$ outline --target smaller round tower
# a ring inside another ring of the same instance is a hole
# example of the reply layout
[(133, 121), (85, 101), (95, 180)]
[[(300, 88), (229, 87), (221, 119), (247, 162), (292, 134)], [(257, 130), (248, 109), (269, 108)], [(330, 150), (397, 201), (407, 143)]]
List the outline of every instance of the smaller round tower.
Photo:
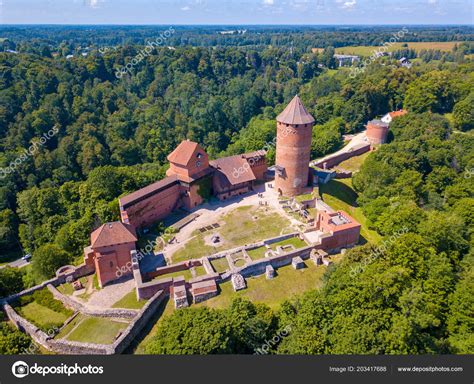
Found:
[(375, 145), (384, 144), (387, 140), (389, 129), (389, 124), (385, 123), (380, 120), (373, 120), (369, 122), (368, 121), (366, 135), (371, 145)]

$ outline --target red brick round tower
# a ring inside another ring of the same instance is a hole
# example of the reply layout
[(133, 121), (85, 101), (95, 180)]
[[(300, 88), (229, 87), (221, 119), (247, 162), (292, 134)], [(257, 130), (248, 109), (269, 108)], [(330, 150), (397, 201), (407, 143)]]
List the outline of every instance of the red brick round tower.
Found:
[(275, 187), (280, 194), (290, 197), (298, 195), (304, 192), (304, 188), (308, 186), (309, 166), (311, 152), (312, 130), (315, 120), (306, 110), (298, 96), (295, 96), (282, 113), (277, 118), (276, 170), (275, 175)]
[(371, 145), (376, 145), (383, 144), (386, 142), (389, 130), (389, 124), (385, 123), (380, 120), (373, 120), (369, 122), (368, 121), (366, 135)]

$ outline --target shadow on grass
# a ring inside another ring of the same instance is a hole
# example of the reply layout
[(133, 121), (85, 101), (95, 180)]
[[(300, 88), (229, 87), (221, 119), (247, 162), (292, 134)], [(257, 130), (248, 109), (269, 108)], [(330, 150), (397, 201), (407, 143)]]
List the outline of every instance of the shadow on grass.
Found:
[(324, 194), (330, 195), (339, 200), (353, 207), (358, 207), (356, 200), (358, 195), (352, 188), (345, 184), (336, 180), (332, 180), (326, 184), (321, 185), (320, 190), (321, 197), (324, 201)]
[(154, 314), (147, 322), (144, 328), (140, 332), (134, 339), (123, 353), (124, 354), (134, 354), (139, 345), (151, 331), (157, 322), (163, 314), (170, 298), (168, 294), (164, 299), (160, 305), (158, 309)]
[(359, 238), (358, 246), (359, 245), (366, 245), (364, 244), (368, 243), (368, 240), (361, 234)]

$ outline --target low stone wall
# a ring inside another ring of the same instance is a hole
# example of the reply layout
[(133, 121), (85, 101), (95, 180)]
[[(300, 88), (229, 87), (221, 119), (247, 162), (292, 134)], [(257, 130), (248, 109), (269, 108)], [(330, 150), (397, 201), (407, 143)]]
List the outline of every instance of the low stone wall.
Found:
[(191, 284), (192, 284), (205, 281), (213, 280), (217, 281), (220, 277), (219, 273), (215, 272), (213, 273), (201, 276), (196, 277), (189, 280), (187, 285), (191, 286)]
[(114, 343), (109, 345), (88, 343), (77, 342), (65, 340), (57, 340), (50, 337), (43, 331), (22, 317), (7, 303), (3, 303), (3, 308), (9, 319), (17, 328), (31, 336), (34, 341), (46, 349), (61, 354), (74, 354), (103, 355), (118, 354), (123, 352), (137, 336), (153, 315), (167, 295), (162, 291), (155, 294), (145, 305), (140, 311), (135, 311), (133, 320)]
[(43, 331), (18, 314), (9, 304), (4, 303), (3, 308), (9, 319), (18, 329), (26, 333), (38, 344), (44, 348), (51, 351), (62, 354), (109, 354), (113, 352), (111, 346), (96, 344), (82, 343), (63, 340), (57, 340), (53, 339)]
[(47, 348), (46, 340), (49, 338), (48, 335), (33, 324), (28, 321), (19, 315), (8, 303), (3, 303), (3, 309), (7, 316), (17, 329), (26, 333), (31, 336), (34, 341), (39, 344), (46, 348)]
[(29, 295), (38, 290), (40, 290), (48, 286), (48, 285), (57, 286), (65, 283), (68, 276), (72, 276), (74, 280), (90, 274), (94, 272), (94, 269), (90, 267), (85, 264), (83, 264), (75, 268), (73, 272), (55, 277), (55, 278), (45, 281), (40, 284), (33, 287), (12, 295), (8, 297), (1, 300), (2, 303), (9, 303), (14, 301), (23, 296)]
[(135, 318), (123, 332), (121, 336), (113, 343), (112, 347), (115, 354), (119, 354), (123, 352), (130, 344), (139, 334), (145, 326), (150, 320), (159, 307), (166, 296), (166, 293), (163, 291), (159, 291), (149, 300), (136, 316)]
[(227, 272), (221, 275), (221, 280), (226, 280), (230, 278), (233, 273), (238, 273), (245, 277), (257, 276), (265, 273), (267, 265), (271, 265), (273, 268), (277, 268), (291, 264), (293, 258), (299, 256), (304, 260), (310, 258), (311, 250), (315, 247), (311, 246), (307, 246), (309, 247), (302, 248), (292, 251), (283, 254), (257, 260), (251, 263), (239, 268), (235, 269), (231, 272)]
[(165, 278), (143, 283), (137, 285), (137, 295), (139, 299), (149, 299), (154, 296), (157, 292), (162, 291), (170, 292), (168, 291), (173, 284), (173, 278)]
[(343, 153), (329, 157), (318, 162), (313, 164), (316, 167), (323, 169), (329, 169), (334, 167), (344, 161), (352, 157), (360, 155), (369, 151), (371, 147), (369, 143), (363, 143), (355, 147), (354, 147), (352, 151)]
[(337, 170), (336, 173), (336, 179), (342, 179), (351, 178), (352, 176), (352, 172), (350, 171), (341, 170)]
[(171, 265), (158, 268), (156, 270), (149, 272), (145, 273), (145, 277), (149, 279), (152, 279), (156, 277), (170, 273), (187, 270), (193, 267), (202, 265), (202, 262), (199, 260), (188, 260), (190, 261), (186, 261)]
[(136, 317), (138, 311), (130, 309), (111, 308), (100, 310), (92, 310), (86, 307), (82, 304), (68, 296), (65, 295), (60, 292), (53, 286), (50, 283), (47, 287), (56, 299), (62, 302), (64, 306), (65, 306), (86, 315), (97, 317), (111, 318), (132, 319)]

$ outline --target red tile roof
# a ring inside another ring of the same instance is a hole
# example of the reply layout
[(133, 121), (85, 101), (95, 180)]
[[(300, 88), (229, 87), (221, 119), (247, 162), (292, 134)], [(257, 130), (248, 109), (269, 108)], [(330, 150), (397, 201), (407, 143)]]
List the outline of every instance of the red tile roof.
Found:
[(313, 116), (307, 112), (298, 95), (296, 95), (279, 116), (278, 114), (277, 121), (281, 123), (296, 125), (297, 124), (311, 124), (315, 122)]
[(169, 162), (185, 166), (188, 164), (196, 150), (201, 150), (204, 154), (205, 152), (199, 144), (188, 140), (183, 140), (174, 151), (169, 154), (167, 158)]
[(210, 293), (217, 292), (217, 286), (214, 280), (206, 280), (208, 281), (196, 282), (198, 283), (193, 283), (191, 287), (191, 290), (194, 296), (204, 294)]
[(405, 115), (405, 114), (409, 112), (406, 110), (400, 109), (402, 110), (395, 111), (393, 112), (389, 112), (389, 116), (390, 115), (392, 119), (396, 117)]
[(247, 160), (241, 155), (231, 156), (217, 159), (210, 162), (211, 166), (216, 169), (216, 174), (222, 187), (228, 186), (228, 184), (233, 185), (255, 180), (257, 180)]
[(129, 205), (137, 202), (142, 199), (149, 197), (157, 193), (161, 190), (175, 183), (178, 183), (178, 179), (176, 175), (172, 175), (145, 187), (134, 192), (128, 195), (124, 196), (119, 199), (119, 203), (120, 207), (125, 207)]
[(91, 248), (96, 248), (109, 246), (114, 245), (136, 242), (137, 240), (136, 234), (134, 228), (128, 224), (124, 224), (120, 222), (113, 222), (104, 224), (91, 233)]

